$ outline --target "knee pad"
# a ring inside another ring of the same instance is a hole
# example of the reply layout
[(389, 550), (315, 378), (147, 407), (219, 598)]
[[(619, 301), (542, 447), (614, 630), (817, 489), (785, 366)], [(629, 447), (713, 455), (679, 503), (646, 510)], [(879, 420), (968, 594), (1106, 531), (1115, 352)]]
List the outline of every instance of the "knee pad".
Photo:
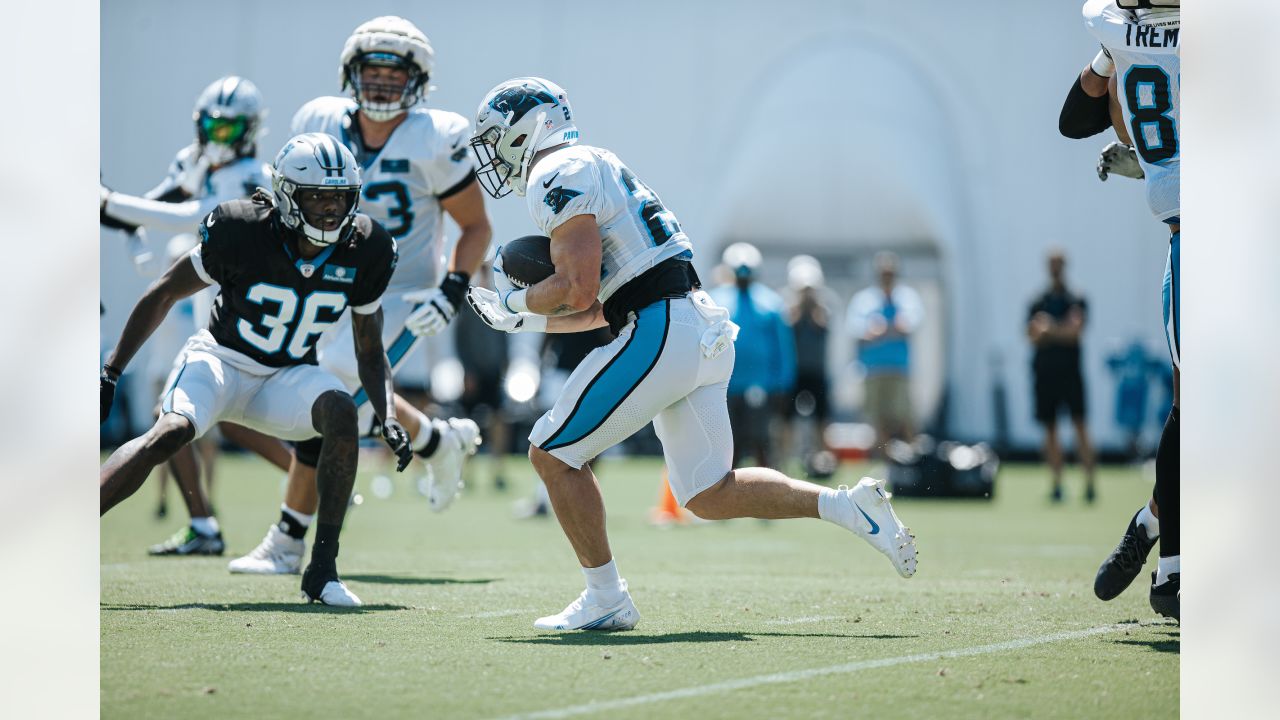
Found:
[(305, 441), (293, 442), (294, 454), (299, 463), (314, 469), (318, 464), (322, 441), (321, 437), (316, 437)]

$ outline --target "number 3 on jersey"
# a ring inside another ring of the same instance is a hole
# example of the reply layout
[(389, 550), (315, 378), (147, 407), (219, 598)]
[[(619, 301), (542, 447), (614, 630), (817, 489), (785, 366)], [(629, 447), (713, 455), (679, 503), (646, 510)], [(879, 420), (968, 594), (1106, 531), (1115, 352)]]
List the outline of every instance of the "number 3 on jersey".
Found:
[[(395, 238), (401, 238), (411, 230), (415, 214), (411, 211), (411, 201), (406, 186), (400, 181), (386, 181), (367, 185), (364, 190), (364, 197), (370, 201), (374, 201), (380, 196), (389, 194), (394, 196), (395, 204), (387, 209), (387, 218), (383, 221), (388, 232)], [(398, 223), (392, 226), (397, 219)]]
[(1168, 73), (1160, 67), (1152, 65), (1134, 65), (1125, 75), (1123, 88), (1130, 113), (1130, 134), (1136, 150), (1146, 163), (1155, 164), (1171, 159), (1178, 154), (1178, 136), (1176, 124), (1172, 116), (1171, 83)]
[[(274, 354), (282, 348), (289, 333), (290, 324), (297, 314), (298, 297), (293, 289), (259, 282), (250, 288), (246, 296), (249, 301), (264, 306), (264, 312), (259, 324), (268, 331), (265, 335), (246, 319), (239, 320), (237, 328), (244, 339), (265, 353)], [(296, 360), (305, 357), (319, 335), (334, 324), (346, 306), (346, 296), (338, 292), (316, 291), (306, 297), (299, 320), (287, 349), (289, 356)], [(322, 308), (331, 310), (331, 320), (320, 320), (318, 316)], [(266, 302), (277, 306), (274, 314), (266, 312)]]

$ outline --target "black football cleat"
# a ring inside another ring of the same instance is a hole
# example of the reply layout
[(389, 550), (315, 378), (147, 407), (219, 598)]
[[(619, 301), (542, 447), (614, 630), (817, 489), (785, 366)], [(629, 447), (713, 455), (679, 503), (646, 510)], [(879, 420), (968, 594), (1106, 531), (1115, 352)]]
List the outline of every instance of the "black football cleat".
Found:
[(1165, 617), (1170, 617), (1180, 622), (1180, 573), (1170, 573), (1165, 582), (1159, 585), (1155, 584), (1156, 575), (1153, 571), (1149, 598), (1152, 609), (1158, 614)]
[(188, 526), (179, 531), (162, 543), (151, 546), (148, 550), (148, 554), (154, 556), (165, 556), (174, 555), (178, 556), (195, 555), (222, 555), (225, 549), (225, 544), (220, 532), (213, 535), (200, 535), (192, 527)]
[(1137, 522), (1138, 513), (1135, 513), (1118, 545), (1100, 567), (1095, 578), (1094, 593), (1100, 600), (1109, 601), (1121, 594), (1136, 578), (1140, 573), (1150, 552), (1158, 540), (1147, 540), (1145, 526), (1140, 526)]

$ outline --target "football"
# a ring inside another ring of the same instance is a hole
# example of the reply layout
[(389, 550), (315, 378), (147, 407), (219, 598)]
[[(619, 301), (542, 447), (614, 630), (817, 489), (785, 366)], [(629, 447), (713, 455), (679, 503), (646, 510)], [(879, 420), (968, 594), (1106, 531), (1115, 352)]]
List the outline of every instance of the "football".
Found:
[(550, 237), (536, 235), (530, 235), (515, 239), (503, 245), (500, 250), (501, 262), (501, 270), (516, 288), (527, 288), (551, 276), (556, 271), (550, 255)]

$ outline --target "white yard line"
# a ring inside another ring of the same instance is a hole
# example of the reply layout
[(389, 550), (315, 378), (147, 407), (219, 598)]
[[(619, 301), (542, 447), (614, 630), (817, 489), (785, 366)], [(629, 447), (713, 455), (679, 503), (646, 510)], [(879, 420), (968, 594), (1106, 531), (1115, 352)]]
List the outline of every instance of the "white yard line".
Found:
[(796, 682), (818, 677), (934, 660), (965, 657), (1013, 651), (1039, 645), (1080, 639), (1139, 627), (1133, 623), (1124, 623), (1012, 640), (1004, 642), (972, 647), (861, 661), (825, 667), (763, 675), (614, 700), (593, 702), (561, 708), (509, 716), (503, 720), (533, 720), (562, 718), (604, 712), (654, 703), (746, 689), (766, 685)]

